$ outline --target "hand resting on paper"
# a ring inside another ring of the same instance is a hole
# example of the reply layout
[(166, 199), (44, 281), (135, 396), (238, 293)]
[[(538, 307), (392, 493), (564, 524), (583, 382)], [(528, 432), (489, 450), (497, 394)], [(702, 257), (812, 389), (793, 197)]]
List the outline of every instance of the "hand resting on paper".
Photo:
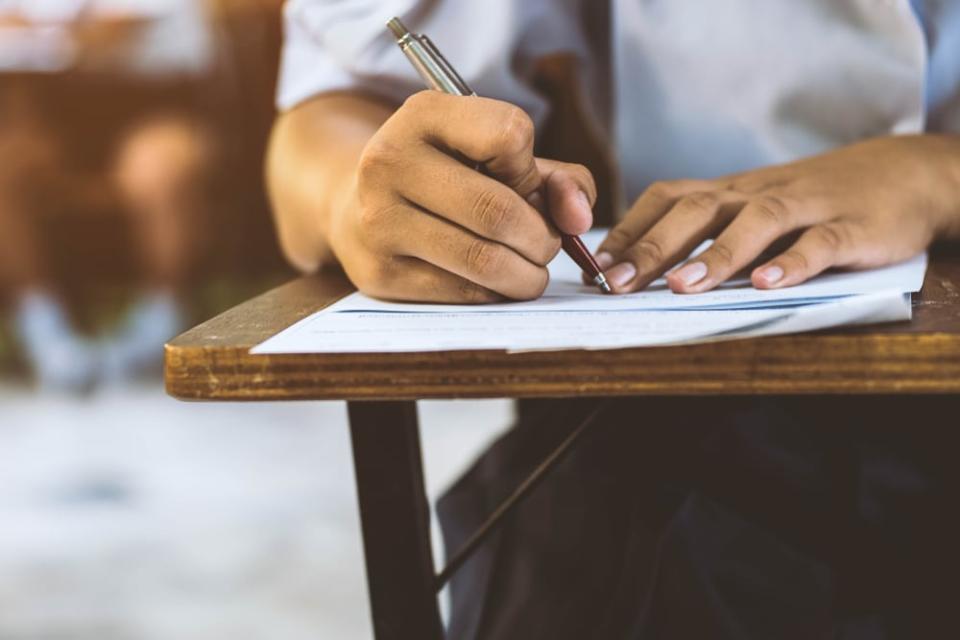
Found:
[(904, 260), (924, 251), (933, 240), (960, 237), (960, 138), (930, 135), (876, 138), (792, 163), (711, 180), (684, 180), (656, 183), (643, 193), (623, 220), (602, 243), (596, 256), (617, 294), (641, 290), (687, 256), (706, 238), (716, 238), (711, 248), (668, 274), (667, 283), (677, 293), (707, 292), (751, 264), (772, 247), (780, 252), (751, 271), (752, 285), (765, 289), (796, 285), (831, 267), (856, 269), (878, 267)]

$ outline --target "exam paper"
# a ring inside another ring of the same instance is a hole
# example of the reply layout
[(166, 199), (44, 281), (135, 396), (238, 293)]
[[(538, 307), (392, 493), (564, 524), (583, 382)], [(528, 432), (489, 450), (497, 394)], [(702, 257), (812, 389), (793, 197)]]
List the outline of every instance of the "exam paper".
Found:
[[(907, 320), (911, 317), (910, 293), (920, 290), (926, 268), (926, 255), (885, 268), (859, 272), (825, 274), (804, 285), (780, 290), (757, 291), (745, 280), (734, 281), (713, 292), (691, 295), (672, 294), (661, 279), (645, 292), (613, 297), (581, 284), (579, 268), (563, 254), (550, 265), (551, 282), (544, 296), (536, 301), (477, 306), (389, 303), (354, 293), (290, 327), (252, 350), (253, 354), (306, 353), (368, 353), (467, 350), (505, 350), (513, 352), (543, 350), (624, 348), (689, 343), (807, 331), (840, 325)], [(583, 239), (592, 250), (602, 239), (603, 231), (587, 234)]]
[(850, 297), (835, 301), (788, 309), (704, 311), (700, 310), (563, 312), (515, 312), (385, 313), (379, 312), (317, 313), (301, 321), (252, 350), (253, 354), (308, 353), (371, 353), (470, 350), (505, 350), (513, 352), (574, 349), (607, 349), (689, 343), (808, 331), (836, 325), (906, 320), (912, 316), (909, 295), (891, 291), (878, 294)]
[[(595, 287), (583, 285), (579, 268), (563, 253), (550, 264), (551, 281), (542, 297), (533, 301), (483, 305), (482, 313), (504, 312), (515, 313), (521, 312), (679, 310), (769, 309), (776, 307), (788, 307), (840, 299), (847, 296), (892, 291), (907, 293), (919, 291), (922, 286), (927, 264), (926, 253), (896, 265), (866, 271), (826, 273), (798, 286), (772, 290), (755, 290), (747, 278), (734, 279), (712, 291), (698, 294), (674, 294), (661, 278), (645, 290), (637, 293), (615, 296), (604, 294)], [(388, 302), (355, 293), (327, 308), (327, 312), (349, 312), (475, 313), (479, 308), (468, 305), (416, 304)], [(585, 243), (592, 251), (602, 240), (606, 231), (596, 230), (582, 236)], [(704, 249), (710, 243), (704, 243), (694, 254)]]

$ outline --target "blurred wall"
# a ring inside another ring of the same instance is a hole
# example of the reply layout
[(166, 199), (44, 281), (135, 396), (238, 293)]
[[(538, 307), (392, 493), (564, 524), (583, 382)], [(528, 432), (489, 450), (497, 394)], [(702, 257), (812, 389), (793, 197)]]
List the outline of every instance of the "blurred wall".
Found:
[[(91, 318), (136, 284), (140, 266), (131, 244), (124, 216), (104, 202), (76, 195), (100, 188), (91, 176), (104, 170), (120, 134), (147, 111), (161, 105), (188, 111), (211, 128), (217, 148), (215, 170), (209, 181), (209, 214), (196, 222), (208, 240), (193, 278), (198, 319), (293, 275), (278, 252), (263, 183), (263, 158), (275, 109), (273, 100), (281, 41), (281, 0), (211, 0), (209, 8), (218, 52), (212, 76), (201, 81), (165, 82), (106, 76), (88, 72), (71, 72), (52, 74), (0, 74), (0, 96), (23, 90), (40, 97), (40, 107), (66, 150), (70, 182), (45, 194), (40, 222), (45, 252), (55, 278), (81, 323), (89, 326)], [(0, 335), (0, 370), (6, 352)], [(211, 282), (220, 283), (210, 295)]]
[[(211, 180), (210, 219), (213, 241), (207, 250), (198, 278), (227, 273), (238, 277), (285, 269), (276, 247), (262, 180), (262, 161), (274, 112), (273, 99), (281, 37), (279, 0), (219, 0), (210, 6), (218, 50), (217, 61), (212, 76), (204, 81), (160, 82), (85, 73), (42, 75), (0, 75), (0, 91), (25, 89), (41, 97), (41, 106), (67, 151), (71, 171), (81, 183), (87, 172), (104, 167), (119, 135), (149, 109), (168, 107), (190, 112), (213, 128), (218, 150), (216, 171)], [(68, 197), (77, 192), (72, 189), (50, 194), (44, 209), (50, 215), (43, 228), (52, 248), (56, 272), (68, 291), (79, 292), (104, 283), (127, 280), (136, 273), (136, 262), (130, 253), (121, 218), (110, 211), (76, 211), (85, 201)]]

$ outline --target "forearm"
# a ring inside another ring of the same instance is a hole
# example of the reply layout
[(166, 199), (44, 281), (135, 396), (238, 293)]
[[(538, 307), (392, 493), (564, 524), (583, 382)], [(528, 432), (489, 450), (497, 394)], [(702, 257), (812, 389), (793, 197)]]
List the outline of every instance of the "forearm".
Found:
[(944, 165), (940, 179), (945, 186), (944, 194), (939, 200), (939, 205), (944, 212), (942, 225), (938, 229), (937, 238), (952, 242), (960, 241), (960, 135), (936, 135), (929, 137), (934, 145), (943, 147), (944, 151), (943, 156), (949, 159)]
[(274, 128), (267, 160), (267, 182), (281, 245), (288, 260), (299, 269), (309, 272), (337, 260), (330, 243), (331, 224), (335, 216), (347, 206), (353, 190), (358, 162), (365, 145), (394, 111), (390, 107), (369, 97), (347, 94), (336, 94), (318, 97), (279, 117)]

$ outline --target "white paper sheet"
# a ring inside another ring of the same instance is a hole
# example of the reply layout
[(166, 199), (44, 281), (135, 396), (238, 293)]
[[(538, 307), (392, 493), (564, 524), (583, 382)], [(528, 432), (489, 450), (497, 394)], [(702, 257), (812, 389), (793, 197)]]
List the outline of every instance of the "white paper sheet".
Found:
[[(897, 265), (866, 271), (827, 273), (799, 286), (773, 290), (755, 290), (747, 278), (735, 279), (710, 292), (695, 294), (675, 294), (667, 288), (664, 280), (655, 281), (647, 290), (633, 294), (612, 296), (603, 294), (595, 287), (582, 285), (579, 268), (563, 253), (550, 265), (551, 281), (544, 295), (535, 301), (484, 305), (481, 312), (613, 311), (704, 309), (768, 309), (779, 306), (794, 306), (838, 299), (842, 297), (896, 290), (905, 294), (921, 290), (928, 257), (924, 254)], [(328, 312), (360, 311), (369, 312), (458, 313), (474, 313), (478, 311), (476, 306), (393, 303), (375, 299), (356, 292), (328, 308)], [(604, 237), (605, 231), (594, 231), (582, 237), (592, 251)]]
[[(693, 295), (675, 295), (660, 283), (647, 291), (627, 296), (607, 296), (579, 283), (579, 269), (564, 255), (550, 266), (552, 281), (545, 297), (533, 302), (478, 306), (397, 304), (378, 301), (356, 293), (286, 329), (252, 350), (253, 354), (302, 353), (365, 353), (482, 350), (531, 351), (535, 350), (604, 349), (676, 344), (808, 331), (839, 325), (907, 320), (911, 317), (910, 293), (921, 288), (926, 266), (926, 255), (891, 267), (864, 272), (827, 274), (801, 286), (775, 291), (757, 291), (744, 282), (733, 283), (715, 292)], [(588, 245), (598, 245), (603, 233), (593, 233), (584, 238)]]
[(809, 331), (837, 325), (909, 320), (911, 316), (910, 295), (891, 291), (793, 308), (708, 311), (697, 310), (566, 312), (521, 312), (387, 313), (379, 312), (317, 313), (292, 326), (252, 350), (253, 354), (310, 353), (369, 353), (471, 350), (506, 350), (510, 352), (575, 349), (605, 349), (665, 345)]

